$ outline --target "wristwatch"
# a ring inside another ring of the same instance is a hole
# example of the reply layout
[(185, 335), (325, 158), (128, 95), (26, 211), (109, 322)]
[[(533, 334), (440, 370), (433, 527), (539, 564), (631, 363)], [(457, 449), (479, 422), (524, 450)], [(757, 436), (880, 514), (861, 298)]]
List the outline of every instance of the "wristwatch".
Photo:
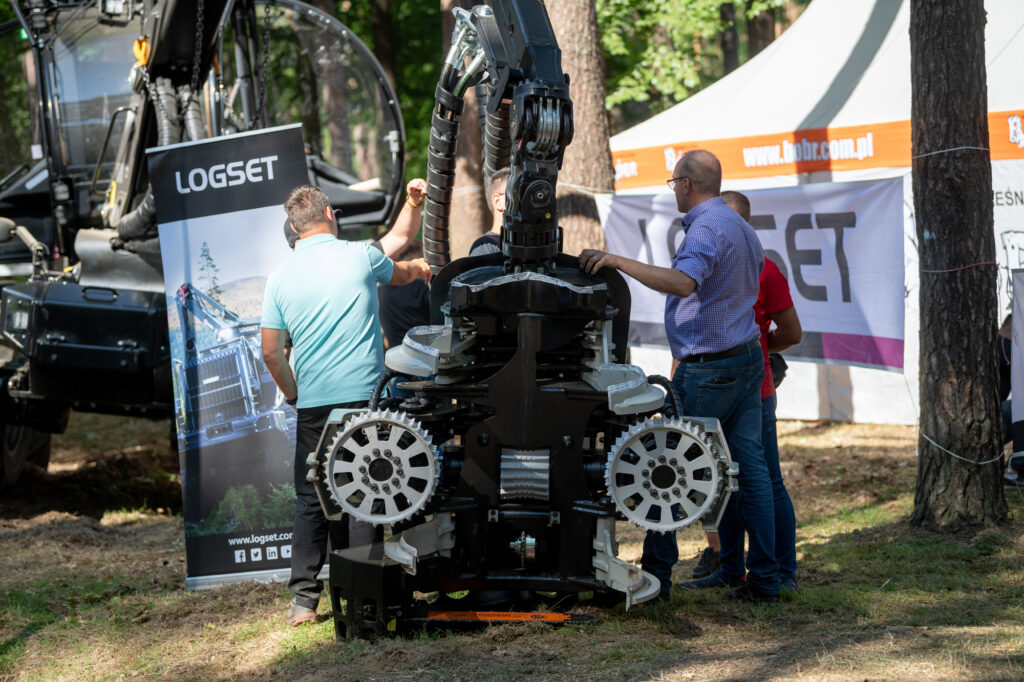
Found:
[(294, 407), (296, 405), (298, 397), (296, 393), (296, 395), (294, 398), (290, 399), (286, 399), (285, 402), (289, 405)]

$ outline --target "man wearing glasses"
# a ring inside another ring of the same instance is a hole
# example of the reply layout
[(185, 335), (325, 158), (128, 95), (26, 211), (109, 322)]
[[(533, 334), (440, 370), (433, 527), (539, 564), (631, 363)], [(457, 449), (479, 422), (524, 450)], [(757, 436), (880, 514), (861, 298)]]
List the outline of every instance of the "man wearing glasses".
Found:
[[(672, 379), (686, 415), (718, 418), (723, 427), (733, 459), (738, 462), (740, 494), (730, 499), (730, 506), (739, 504), (750, 545), (747, 561), (747, 575), (726, 575), (722, 569), (703, 579), (679, 585), (684, 589), (728, 587), (727, 598), (768, 603), (779, 599), (778, 566), (774, 557), (774, 511), (770, 481), (761, 441), (760, 389), (763, 377), (763, 359), (753, 307), (758, 295), (759, 276), (764, 264), (763, 250), (753, 229), (720, 198), (721, 167), (717, 158), (706, 150), (692, 150), (681, 157), (667, 186), (674, 191), (686, 235), (669, 269), (594, 250), (584, 250), (579, 256), (581, 268), (592, 274), (604, 267), (617, 269), (651, 289), (666, 294), (665, 319), (668, 340), (674, 358), (680, 361)], [(647, 533), (641, 565), (662, 581), (662, 598), (669, 598), (672, 568), (679, 558), (675, 534)], [(739, 565), (727, 559), (743, 552), (742, 535), (721, 528), (722, 566)]]

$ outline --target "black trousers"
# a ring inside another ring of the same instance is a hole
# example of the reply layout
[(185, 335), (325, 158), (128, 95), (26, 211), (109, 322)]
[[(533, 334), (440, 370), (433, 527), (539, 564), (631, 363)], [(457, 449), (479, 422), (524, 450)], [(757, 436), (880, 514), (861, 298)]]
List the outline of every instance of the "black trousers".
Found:
[(372, 524), (356, 521), (346, 517), (337, 523), (327, 521), (312, 484), (306, 480), (308, 469), (306, 458), (316, 447), (330, 412), (336, 408), (361, 408), (367, 405), (365, 401), (298, 409), (296, 447), (294, 462), (294, 483), (296, 494), (296, 505), (292, 541), (291, 572), (288, 588), (294, 594), (293, 603), (311, 609), (317, 609), (323, 585), (317, 577), (328, 555), (328, 542), (331, 549), (343, 549), (353, 545), (367, 544), (381, 539), (382, 531), (374, 529)]

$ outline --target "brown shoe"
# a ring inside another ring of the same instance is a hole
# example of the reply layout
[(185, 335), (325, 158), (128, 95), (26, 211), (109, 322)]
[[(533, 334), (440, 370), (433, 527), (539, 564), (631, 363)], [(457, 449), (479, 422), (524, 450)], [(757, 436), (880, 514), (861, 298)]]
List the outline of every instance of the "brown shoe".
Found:
[(292, 627), (296, 627), (307, 623), (316, 622), (317, 618), (316, 610), (307, 608), (292, 602), (289, 609), (287, 621), (288, 625)]

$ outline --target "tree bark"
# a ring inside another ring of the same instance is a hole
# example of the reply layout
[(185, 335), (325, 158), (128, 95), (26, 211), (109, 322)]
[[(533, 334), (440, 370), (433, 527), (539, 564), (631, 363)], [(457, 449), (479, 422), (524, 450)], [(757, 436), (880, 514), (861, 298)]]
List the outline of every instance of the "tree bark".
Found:
[[(748, 60), (756, 55), (771, 43), (775, 38), (775, 9), (766, 9), (755, 17), (747, 19)], [(753, 0), (747, 0), (748, 11)]]
[[(325, 117), (330, 137), (330, 143), (324, 159), (333, 166), (350, 174), (354, 174), (352, 138), (350, 129), (347, 103), (349, 86), (346, 81), (344, 70), (338, 60), (331, 59), (323, 69), (321, 99), (325, 105)], [(331, 16), (335, 16), (332, 0), (312, 0), (315, 6)], [(311, 44), (308, 48), (311, 54), (317, 54), (316, 46)], [(370, 179), (364, 175), (361, 179)]]
[(723, 68), (724, 74), (729, 74), (739, 66), (738, 33), (735, 21), (735, 6), (733, 2), (724, 2), (720, 7), (720, 18), (723, 24), (723, 28), (721, 36), (721, 42), (723, 57)]
[[(477, 99), (474, 87), (466, 91), (464, 108), (460, 123), (456, 151), (456, 177), (453, 193), (449, 235), (452, 260), (468, 255), (472, 242), (491, 229), (492, 217), (487, 199), (482, 175), (483, 159), (482, 133), (477, 110)], [(441, 0), (443, 43), (442, 58), (447, 54), (451, 41), (454, 24), (453, 8), (460, 7), (467, 9), (478, 3), (471, 0)]]
[(394, 42), (394, 25), (391, 13), (391, 0), (373, 0), (370, 18), (371, 30), (374, 54), (380, 63), (392, 86), (396, 86), (396, 54)]
[[(590, 0), (547, 0), (547, 9), (562, 55), (562, 70), (570, 76), (570, 93), (574, 106), (574, 138), (565, 153), (557, 190), (559, 222), (564, 234), (563, 252), (575, 256), (584, 248), (604, 248), (604, 236), (592, 191), (613, 192), (614, 174), (609, 145), (609, 119), (605, 104), (604, 66), (595, 4)], [(581, 191), (565, 184), (588, 188)]]
[[(999, 460), (983, 465), (974, 463), (993, 459), (1002, 449), (997, 367), (997, 284), (993, 218), (991, 164), (988, 148), (987, 95), (984, 44), (985, 10), (983, 0), (911, 0), (913, 185), (920, 267), (920, 425), (915, 506), (910, 521), (915, 525), (952, 528), (1002, 522), (1007, 516)], [(958, 460), (937, 447), (934, 443), (970, 461)]]

